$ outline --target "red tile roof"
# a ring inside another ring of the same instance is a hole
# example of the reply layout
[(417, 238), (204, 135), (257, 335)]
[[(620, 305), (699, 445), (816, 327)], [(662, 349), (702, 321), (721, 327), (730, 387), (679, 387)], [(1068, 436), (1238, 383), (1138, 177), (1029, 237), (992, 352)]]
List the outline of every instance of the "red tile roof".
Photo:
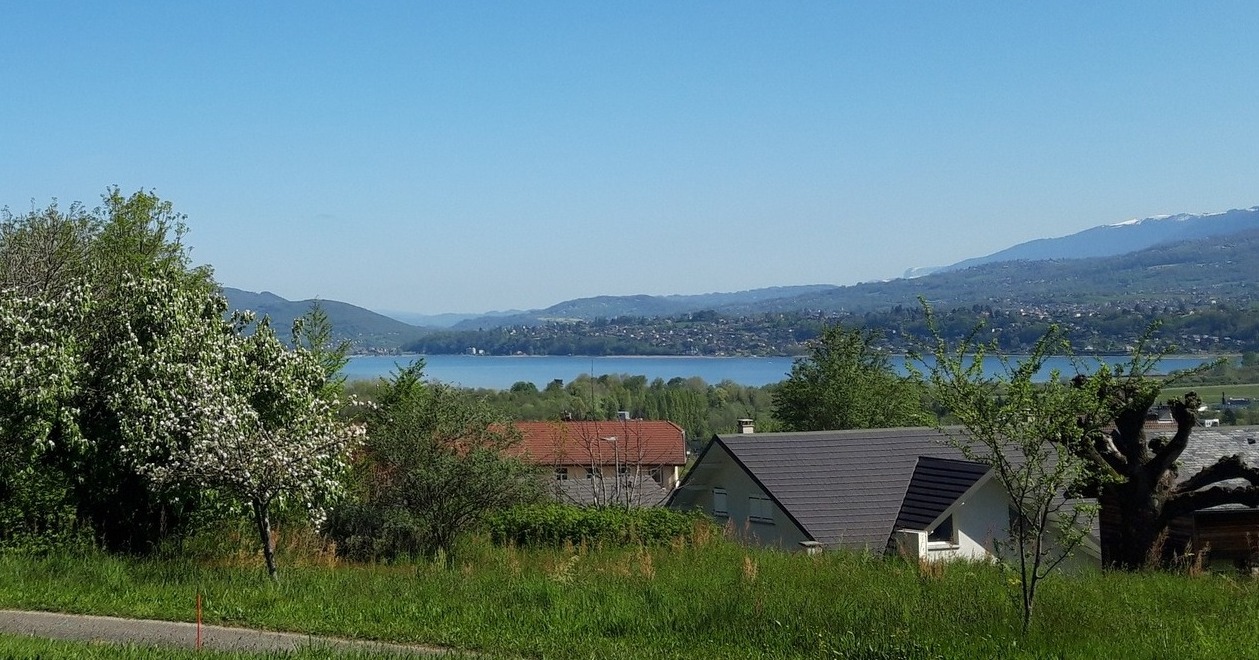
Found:
[(527, 456), (539, 464), (554, 465), (682, 465), (686, 463), (685, 435), (683, 429), (672, 422), (641, 420), (613, 420), (609, 421), (574, 421), (516, 422), (515, 426), (521, 432), (523, 441), (512, 450), (513, 454)]

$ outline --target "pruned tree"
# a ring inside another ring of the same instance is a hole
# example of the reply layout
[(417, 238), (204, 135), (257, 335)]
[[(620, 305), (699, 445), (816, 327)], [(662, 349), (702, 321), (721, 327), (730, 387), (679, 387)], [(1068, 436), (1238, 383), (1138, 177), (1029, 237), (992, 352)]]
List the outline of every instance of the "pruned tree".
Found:
[(916, 380), (896, 373), (887, 354), (878, 348), (878, 333), (834, 325), (826, 328), (811, 346), (809, 356), (796, 360), (788, 377), (773, 393), (774, 415), (788, 431), (833, 430), (865, 428), (883, 428), (918, 425), (925, 421), (920, 388)]
[[(1088, 442), (1080, 448), (1080, 454), (1098, 474), (1106, 476), (1097, 489), (1102, 510), (1101, 545), (1104, 564), (1133, 571), (1159, 561), (1180, 548), (1163, 547), (1169, 525), (1180, 516), (1225, 504), (1259, 506), (1259, 468), (1248, 464), (1238, 455), (1226, 456), (1192, 475), (1180, 475), (1177, 462), (1190, 442), (1201, 401), (1194, 391), (1165, 401), (1176, 425), (1173, 436), (1148, 438), (1145, 424), (1152, 408), (1158, 403), (1163, 389), (1176, 378), (1152, 378), (1148, 376), (1163, 354), (1146, 354), (1144, 341), (1139, 343), (1127, 367), (1118, 369), (1092, 390), (1098, 414), (1081, 416), (1080, 424), (1089, 431)], [(1221, 483), (1240, 479), (1245, 485)]]

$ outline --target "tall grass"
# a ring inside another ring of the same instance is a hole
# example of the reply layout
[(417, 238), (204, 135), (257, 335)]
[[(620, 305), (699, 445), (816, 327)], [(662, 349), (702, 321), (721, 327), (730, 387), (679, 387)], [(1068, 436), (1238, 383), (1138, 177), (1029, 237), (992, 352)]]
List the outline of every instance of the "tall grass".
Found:
[(1050, 579), (1045, 585), (1030, 634), (1019, 634), (1019, 616), (1006, 576), (990, 565), (957, 563), (927, 571), (903, 560), (836, 551), (815, 557), (749, 549), (719, 539), (673, 547), (595, 549), (579, 546), (548, 549), (497, 548), (480, 539), (463, 545), (452, 568), (443, 564), (337, 565), (326, 560), (290, 563), (273, 585), (259, 565), (174, 558), (139, 560), (92, 554), (33, 557), (0, 556), (0, 606), (191, 620), (196, 593), (203, 593), (207, 622), (368, 639), (436, 644), (529, 657), (756, 658), (831, 657), (1123, 657), (1128, 658), (1249, 656), (1259, 647), (1259, 584), (1248, 578), (1112, 573)]

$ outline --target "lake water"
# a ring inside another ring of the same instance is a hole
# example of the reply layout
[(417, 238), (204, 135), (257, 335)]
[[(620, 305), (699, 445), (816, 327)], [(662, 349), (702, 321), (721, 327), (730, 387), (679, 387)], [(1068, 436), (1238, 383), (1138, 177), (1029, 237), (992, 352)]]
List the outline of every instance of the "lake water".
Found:
[[(399, 367), (421, 357), (425, 360), (425, 374), (430, 378), (467, 388), (506, 389), (521, 381), (531, 382), (541, 389), (556, 378), (568, 383), (582, 374), (604, 375), (609, 374), (644, 375), (648, 380), (699, 377), (711, 385), (729, 379), (742, 385), (762, 386), (784, 380), (790, 371), (794, 358), (782, 357), (642, 357), (515, 356), (430, 355), (426, 356), (353, 356), (342, 372), (351, 380), (370, 380), (388, 376)], [(1178, 357), (1165, 359), (1159, 366), (1165, 372), (1194, 367), (1210, 359), (1206, 357)], [(1066, 359), (1057, 359), (1047, 365), (1066, 373), (1075, 373)], [(904, 371), (904, 358), (896, 355), (892, 361), (899, 370)], [(1000, 368), (999, 363), (994, 359), (984, 365), (991, 373)], [(1107, 358), (1107, 362), (1122, 363), (1122, 358)]]

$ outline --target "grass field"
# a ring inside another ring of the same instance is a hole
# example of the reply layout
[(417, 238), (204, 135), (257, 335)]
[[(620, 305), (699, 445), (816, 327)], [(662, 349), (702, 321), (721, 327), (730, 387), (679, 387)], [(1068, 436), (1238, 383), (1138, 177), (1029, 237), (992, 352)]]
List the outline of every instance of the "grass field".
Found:
[(1259, 401), (1259, 384), (1236, 384), (1232, 385), (1202, 385), (1187, 387), (1170, 387), (1162, 391), (1166, 398), (1180, 396), (1190, 391), (1195, 391), (1206, 404), (1214, 406), (1219, 404), (1223, 394), (1233, 397), (1244, 397)]
[[(0, 556), (0, 606), (191, 621), (196, 594), (203, 594), (207, 622), (365, 639), (434, 644), (519, 657), (571, 658), (1056, 657), (1192, 658), (1247, 657), (1259, 646), (1259, 581), (1225, 575), (1107, 574), (1054, 578), (1045, 584), (1031, 632), (1023, 638), (1008, 578), (991, 565), (956, 563), (926, 571), (901, 560), (838, 551), (817, 557), (741, 548), (718, 538), (698, 548), (522, 550), (470, 543), (451, 569), (441, 565), (283, 565), (280, 584), (272, 584), (256, 564), (194, 562), (186, 559), (136, 560), (95, 554), (46, 557)], [(41, 643), (0, 637), (0, 655), (27, 656), (2, 645)]]

